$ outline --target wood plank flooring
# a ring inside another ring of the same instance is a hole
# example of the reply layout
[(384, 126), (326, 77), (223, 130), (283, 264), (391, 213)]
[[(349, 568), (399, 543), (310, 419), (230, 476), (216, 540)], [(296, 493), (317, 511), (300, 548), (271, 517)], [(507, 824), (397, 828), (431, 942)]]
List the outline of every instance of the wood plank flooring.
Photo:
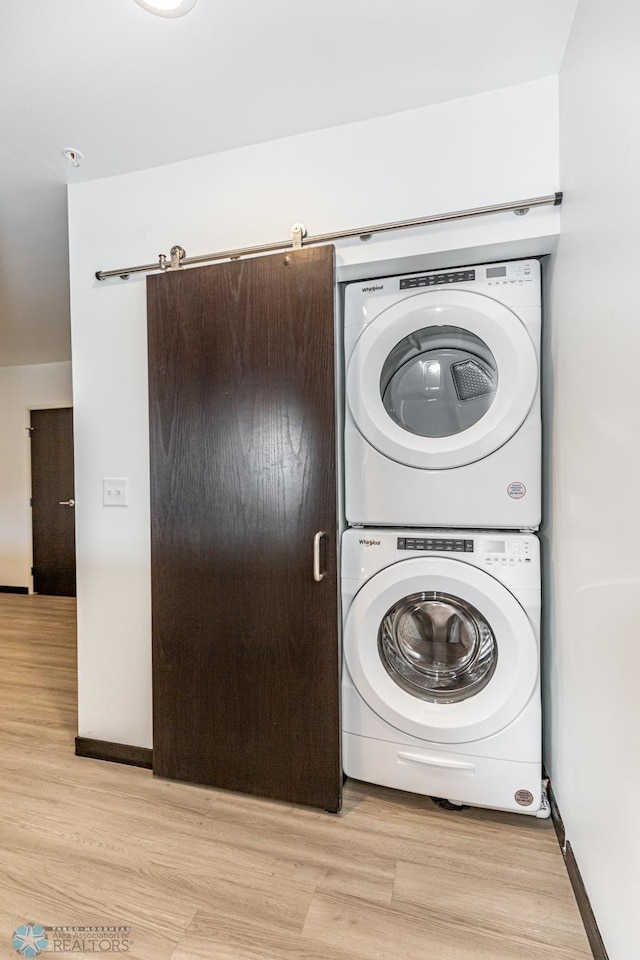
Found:
[(303, 808), (154, 778), (149, 771), (73, 756), (76, 729), (75, 606), (72, 599), (0, 595), (0, 956), (15, 956), (9, 944), (19, 922), (74, 926), (121, 925), (132, 927), (130, 956), (144, 960), (445, 960), (586, 960), (591, 956), (551, 822), (478, 810), (454, 814), (435, 807), (428, 799), (358, 783), (348, 783), (343, 813), (337, 817)]

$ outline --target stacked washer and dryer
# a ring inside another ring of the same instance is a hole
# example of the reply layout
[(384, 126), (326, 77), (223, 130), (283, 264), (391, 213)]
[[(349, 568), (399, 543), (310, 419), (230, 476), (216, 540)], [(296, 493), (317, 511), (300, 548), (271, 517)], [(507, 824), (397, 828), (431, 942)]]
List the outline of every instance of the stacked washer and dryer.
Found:
[(342, 596), (344, 623), (343, 720), (343, 766), (349, 777), (466, 804), (543, 816), (549, 814), (541, 784), (540, 623), (541, 590), (538, 530), (541, 515), (540, 337), (541, 333), (541, 289), (539, 261), (525, 260), (419, 273), (348, 284), (345, 291), (345, 511), (348, 527), (342, 537)]

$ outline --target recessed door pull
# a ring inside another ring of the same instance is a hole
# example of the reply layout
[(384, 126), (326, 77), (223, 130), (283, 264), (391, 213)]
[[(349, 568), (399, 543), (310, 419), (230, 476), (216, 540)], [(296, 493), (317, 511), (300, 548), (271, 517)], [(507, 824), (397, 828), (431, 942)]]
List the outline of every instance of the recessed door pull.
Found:
[(313, 556), (313, 574), (315, 582), (319, 582), (324, 578), (325, 574), (320, 572), (320, 540), (326, 535), (324, 531), (319, 531), (314, 535)]
[(74, 499), (70, 499), (66, 501), (61, 501), (60, 500), (59, 505), (65, 505), (70, 507), (74, 507), (75, 505), (75, 501)]

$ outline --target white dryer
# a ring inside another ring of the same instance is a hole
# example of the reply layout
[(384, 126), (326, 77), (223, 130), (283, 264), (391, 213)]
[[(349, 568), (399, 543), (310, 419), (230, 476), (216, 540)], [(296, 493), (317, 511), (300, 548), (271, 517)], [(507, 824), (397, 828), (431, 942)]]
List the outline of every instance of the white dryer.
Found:
[(343, 762), (345, 774), (356, 779), (472, 805), (542, 816), (549, 815), (541, 796), (541, 722), (539, 637), (541, 594), (538, 540), (531, 534), (382, 528), (344, 531), (342, 543), (342, 589), (344, 626), (343, 717)]
[(539, 376), (541, 316), (540, 264), (536, 259), (474, 266), (352, 283), (346, 286), (344, 313), (346, 410), (345, 415), (345, 504), (349, 525), (382, 525), (538, 529), (541, 517), (541, 434)]

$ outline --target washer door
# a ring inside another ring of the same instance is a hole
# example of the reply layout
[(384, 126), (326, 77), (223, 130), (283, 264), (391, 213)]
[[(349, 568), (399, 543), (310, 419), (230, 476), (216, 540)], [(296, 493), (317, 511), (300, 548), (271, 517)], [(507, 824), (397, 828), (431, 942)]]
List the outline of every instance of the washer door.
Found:
[(531, 623), (515, 597), (491, 575), (462, 561), (447, 558), (422, 557), (399, 561), (370, 578), (356, 595), (346, 618), (344, 638), (345, 659), (354, 684), (366, 703), (385, 721), (404, 733), (429, 741), (451, 743), (475, 741), (495, 734), (517, 717), (529, 701), (535, 687), (539, 668), (538, 644)]
[(538, 362), (535, 348), (522, 321), (509, 308), (482, 294), (441, 289), (412, 296), (386, 309), (365, 328), (356, 343), (348, 366), (346, 388), (348, 403), (355, 423), (366, 440), (382, 454), (400, 463), (426, 469), (453, 468), (480, 460), (501, 447), (521, 427), (535, 399), (538, 381)]

